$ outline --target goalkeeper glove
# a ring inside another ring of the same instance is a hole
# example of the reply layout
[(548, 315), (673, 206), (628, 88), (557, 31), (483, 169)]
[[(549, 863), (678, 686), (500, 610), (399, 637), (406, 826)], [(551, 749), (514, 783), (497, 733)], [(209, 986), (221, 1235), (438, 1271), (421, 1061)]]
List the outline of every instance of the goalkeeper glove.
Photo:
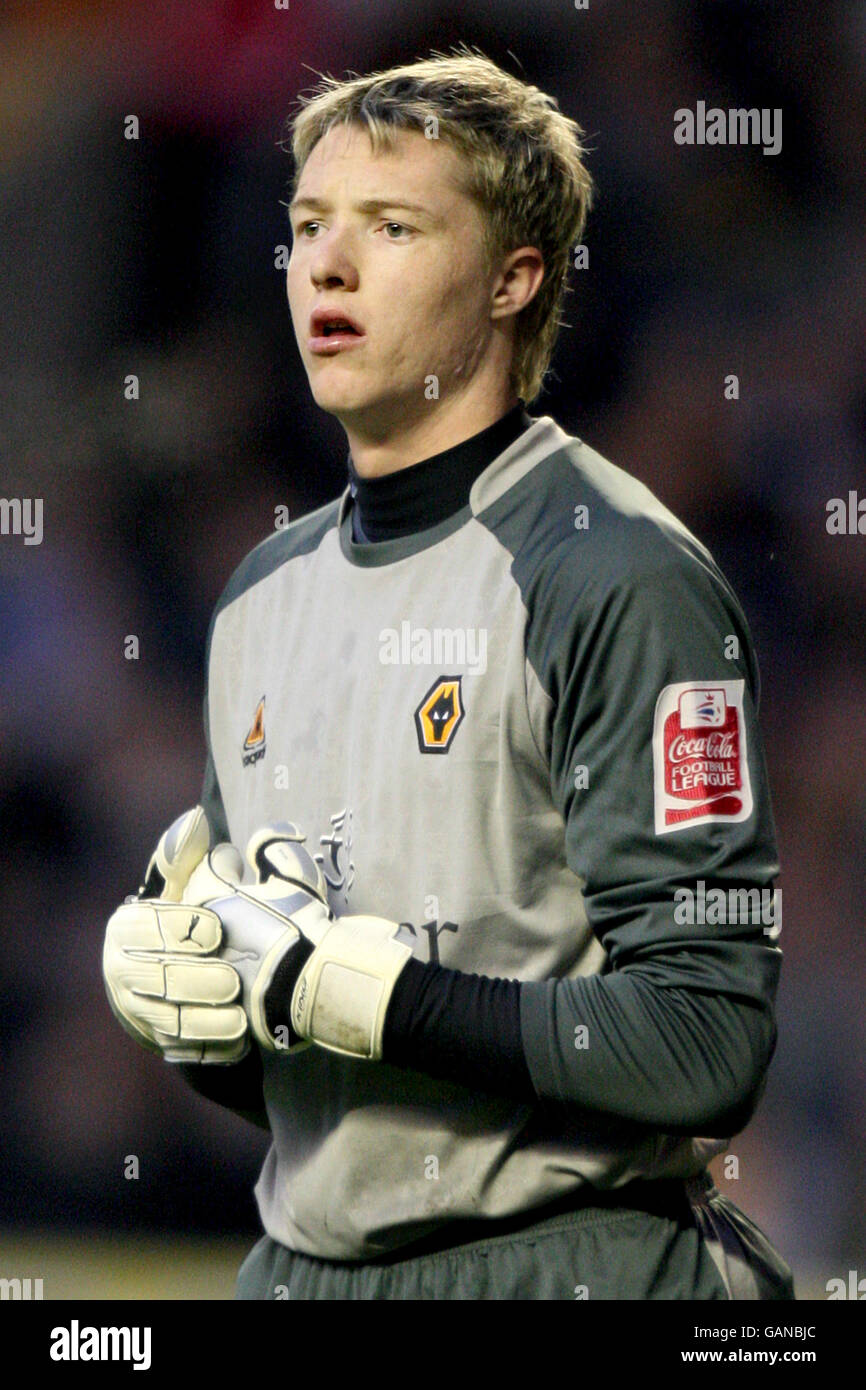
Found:
[[(224, 934), (223, 959), (231, 963), (243, 980), (243, 1000), (254, 1036), (265, 1050), (297, 1051), (313, 1042), (338, 1054), (380, 1060), (386, 1011), (395, 982), (412, 953), (412, 946), (399, 938), (399, 924), (372, 916), (331, 917), (321, 870), (303, 845), (304, 837), (293, 824), (285, 823), (263, 827), (250, 838), (246, 858), (256, 874), (256, 885), (241, 887), (238, 875), (225, 875), (226, 895), (207, 899), (209, 908), (220, 918)], [(214, 871), (225, 873), (226, 864), (216, 865), (217, 849), (209, 857)]]
[(239, 1001), (242, 981), (230, 964), (218, 957), (223, 935), (218, 915), (199, 904), (224, 884), (223, 874), (235, 875), (241, 859), (234, 847), (224, 844), (208, 856), (209, 830), (204, 811), (197, 807), (178, 818), (159, 840), (138, 895), (125, 900), (108, 922), (103, 951), (103, 973), (110, 1007), (126, 1031), (142, 1045), (174, 1062), (233, 1062), (239, 1060), (249, 1048), (247, 1019)]

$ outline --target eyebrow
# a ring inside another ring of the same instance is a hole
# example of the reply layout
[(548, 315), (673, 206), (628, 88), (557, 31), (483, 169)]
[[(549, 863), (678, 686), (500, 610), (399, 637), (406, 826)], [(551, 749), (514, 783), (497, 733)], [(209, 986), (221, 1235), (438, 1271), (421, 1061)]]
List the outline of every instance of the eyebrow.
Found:
[[(365, 199), (354, 204), (354, 209), (363, 213), (376, 213), (388, 209), (402, 210), (422, 214), (433, 220), (438, 220), (430, 208), (424, 205), (407, 201), (400, 196), (392, 198), (377, 197)], [(310, 196), (302, 196), (294, 199), (289, 205), (290, 214), (302, 208), (321, 211), (329, 211), (333, 207), (327, 200)]]

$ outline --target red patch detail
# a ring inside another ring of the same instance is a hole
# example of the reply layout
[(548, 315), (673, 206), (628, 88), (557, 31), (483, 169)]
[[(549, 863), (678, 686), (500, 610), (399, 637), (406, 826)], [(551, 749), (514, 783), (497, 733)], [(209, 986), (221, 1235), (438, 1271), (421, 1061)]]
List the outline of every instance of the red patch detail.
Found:
[(665, 687), (658, 700), (654, 733), (655, 815), (657, 833), (701, 820), (744, 820), (753, 810), (746, 755), (742, 705), (743, 681), (724, 681), (701, 686), (685, 683)]

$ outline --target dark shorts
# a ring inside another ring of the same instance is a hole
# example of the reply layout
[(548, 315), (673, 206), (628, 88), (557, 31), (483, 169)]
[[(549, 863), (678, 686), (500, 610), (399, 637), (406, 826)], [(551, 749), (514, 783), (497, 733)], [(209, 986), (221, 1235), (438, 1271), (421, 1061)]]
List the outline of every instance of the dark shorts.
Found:
[(236, 1297), (243, 1300), (372, 1300), (578, 1300), (794, 1300), (792, 1272), (758, 1227), (704, 1176), (686, 1181), (633, 1183), (610, 1194), (593, 1193), (592, 1205), (562, 1204), (509, 1222), (449, 1232), (447, 1246), (442, 1236), (374, 1261), (360, 1263), (324, 1260), (295, 1252), (265, 1236), (255, 1246), (240, 1268)]

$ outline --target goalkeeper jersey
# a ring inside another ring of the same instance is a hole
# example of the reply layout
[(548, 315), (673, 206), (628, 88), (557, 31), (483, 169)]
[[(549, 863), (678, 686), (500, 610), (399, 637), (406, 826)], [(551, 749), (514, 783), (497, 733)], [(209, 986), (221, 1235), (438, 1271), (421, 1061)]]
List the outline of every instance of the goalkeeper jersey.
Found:
[[(264, 1228), (277, 1242), (322, 1258), (366, 1261), (459, 1220), (504, 1217), (542, 1207), (583, 1187), (614, 1188), (636, 1178), (689, 1177), (726, 1143), (685, 1131), (682, 1124), (638, 1121), (577, 1103), (580, 1071), (595, 1047), (614, 1046), (598, 1013), (584, 1020), (563, 1008), (557, 982), (631, 970), (661, 989), (683, 985), (748, 1002), (770, 1031), (780, 954), (767, 897), (778, 868), (765, 769), (756, 719), (757, 671), (744, 614), (708, 552), (644, 486), (543, 416), (476, 477), (467, 506), (429, 530), (371, 545), (353, 540), (351, 493), (269, 537), (240, 564), (216, 607), (208, 642), (206, 712), (208, 759), (203, 800), (214, 834), (240, 846), (265, 822), (293, 820), (322, 866), (335, 914), (372, 914), (403, 923), (416, 957), (457, 970), (521, 981), (521, 1035), (538, 1103), (511, 1100), (400, 1068), (344, 1058), (319, 1048), (263, 1055), (265, 1099), (273, 1140), (255, 1191)], [(641, 1058), (633, 1030), (626, 1039), (639, 1085)], [(650, 1006), (634, 1028), (661, 1026)]]

